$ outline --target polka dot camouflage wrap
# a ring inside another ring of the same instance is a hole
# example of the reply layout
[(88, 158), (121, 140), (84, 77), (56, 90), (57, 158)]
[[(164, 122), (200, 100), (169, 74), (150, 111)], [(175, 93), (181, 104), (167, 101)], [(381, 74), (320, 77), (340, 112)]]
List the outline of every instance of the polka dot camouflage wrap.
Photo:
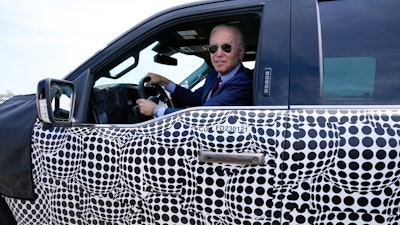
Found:
[[(251, 110), (190, 110), (143, 124), (126, 126), (80, 126), (69, 128), (44, 129), (39, 121), (33, 129), (32, 144), (33, 175), (37, 200), (29, 201), (5, 198), (19, 224), (250, 224), (398, 224), (400, 217), (400, 118), (399, 111), (393, 110), (378, 111), (364, 110), (303, 110), (281, 111)], [(265, 165), (249, 165), (200, 162), (198, 156), (200, 151), (239, 153), (265, 153)]]

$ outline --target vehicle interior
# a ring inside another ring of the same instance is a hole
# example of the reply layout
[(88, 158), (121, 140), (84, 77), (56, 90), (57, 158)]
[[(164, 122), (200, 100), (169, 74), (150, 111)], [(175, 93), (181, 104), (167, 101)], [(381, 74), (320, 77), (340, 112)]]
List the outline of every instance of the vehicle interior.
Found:
[(247, 14), (235, 14), (210, 18), (181, 23), (158, 31), (140, 43), (136, 43), (129, 51), (124, 52), (114, 60), (98, 69), (95, 70), (94, 77), (95, 82), (92, 90), (91, 103), (92, 109), (89, 113), (89, 119), (90, 123), (107, 124), (122, 124), (142, 122), (153, 118), (140, 114), (135, 103), (138, 98), (147, 98), (159, 104), (163, 104), (169, 107), (176, 107), (182, 108), (186, 106), (179, 106), (160, 85), (146, 86), (144, 78), (148, 72), (160, 74), (180, 85), (192, 90), (196, 89), (202, 85), (208, 73), (212, 70), (212, 66), (208, 49), (209, 43), (209, 34), (213, 27), (220, 24), (234, 24), (240, 28), (245, 37), (245, 46), (246, 52), (242, 63), (254, 72), (260, 22), (260, 14), (253, 12)]

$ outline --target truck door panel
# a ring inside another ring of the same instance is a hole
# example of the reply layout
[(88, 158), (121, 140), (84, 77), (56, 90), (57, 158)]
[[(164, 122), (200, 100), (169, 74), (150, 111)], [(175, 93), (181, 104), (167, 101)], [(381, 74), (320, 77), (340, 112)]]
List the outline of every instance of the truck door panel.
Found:
[[(33, 151), (34, 178), (38, 199), (34, 202), (5, 198), (14, 210), (37, 209), (34, 217), (21, 214), (16, 219), (22, 223), (34, 223), (40, 220), (49, 223), (71, 222), (76, 221), (122, 223), (120, 221), (158, 223), (166, 223), (170, 221), (196, 221), (200, 223), (257, 223), (270, 221), (274, 203), (281, 201), (276, 199), (280, 184), (275, 178), (277, 173), (277, 151), (282, 151), (280, 136), (284, 132), (282, 111), (251, 110), (245, 108), (220, 110), (204, 108), (195, 110), (186, 110), (161, 119), (134, 126), (79, 126), (67, 128), (44, 129), (39, 121), (35, 126), (32, 141)], [(200, 151), (250, 153), (265, 153), (265, 162), (261, 165), (228, 164), (200, 162), (198, 156)]]
[[(316, 41), (306, 42), (317, 37), (313, 36), (303, 42), (303, 46), (297, 46), (296, 38), (292, 37), (292, 55), (302, 55), (301, 47), (310, 47), (310, 52), (304, 53), (315, 64), (308, 69), (300, 57), (292, 58), (293, 64), (291, 75), (291, 104), (289, 112), (293, 127), (288, 130), (292, 135), (286, 152), (288, 165), (295, 165), (284, 177), (292, 175), (292, 179), (286, 179), (288, 183), (295, 184), (290, 187), (283, 198), (287, 201), (283, 210), (288, 223), (298, 222), (317, 224), (397, 224), (399, 217), (398, 205), (400, 189), (399, 177), (400, 173), (399, 152), (399, 99), (397, 93), (399, 87), (398, 78), (399, 63), (393, 59), (398, 58), (400, 46), (398, 42), (399, 32), (396, 28), (399, 24), (399, 15), (395, 12), (399, 5), (399, 1), (321, 1), (317, 2), (320, 31), (319, 46), (320, 54), (310, 54), (317, 49)], [(374, 40), (375, 46), (369, 43)]]

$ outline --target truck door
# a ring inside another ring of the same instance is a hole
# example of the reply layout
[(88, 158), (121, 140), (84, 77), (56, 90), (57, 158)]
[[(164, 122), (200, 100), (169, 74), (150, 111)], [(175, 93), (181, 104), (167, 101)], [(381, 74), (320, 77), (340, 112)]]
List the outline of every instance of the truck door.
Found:
[[(74, 115), (78, 119), (68, 124), (48, 126), (40, 121), (35, 124), (32, 140), (35, 190), (38, 197), (34, 202), (5, 198), (20, 224), (35, 224), (43, 221), (48, 224), (141, 224), (281, 224), (285, 201), (282, 197), (285, 189), (286, 152), (290, 117), (288, 117), (289, 88), (290, 18), (289, 1), (227, 1), (214, 3), (200, 3), (195, 8), (187, 7), (160, 15), (128, 33), (90, 60), (90, 79), (86, 77), (78, 80), (95, 83), (91, 92), (110, 94), (109, 90), (118, 90), (118, 95), (110, 95), (117, 105), (125, 105), (116, 112), (121, 115), (119, 123), (100, 123), (97, 116), (89, 107), (88, 91), (80, 91), (80, 100)], [(178, 52), (202, 58), (206, 65), (193, 72), (193, 79), (184, 79), (181, 84), (196, 85), (190, 81), (207, 70), (207, 38), (202, 37), (215, 25), (222, 22), (237, 24), (249, 34), (247, 40), (247, 61), (253, 61), (254, 105), (240, 106), (191, 107), (166, 116), (132, 124), (124, 110), (132, 108), (132, 104), (137, 96), (137, 83), (120, 79), (128, 70), (133, 69), (127, 78), (145, 76), (139, 70), (148, 55), (142, 54), (147, 50), (155, 51), (150, 57), (160, 53), (170, 56)], [(132, 57), (133, 63), (113, 76), (108, 76), (109, 71)], [(111, 81), (105, 85), (98, 85), (99, 81)], [(181, 42), (175, 42), (176, 38), (181, 38)]]
[(398, 61), (400, 46), (398, 42), (400, 17), (395, 9), (399, 7), (399, 1), (387, 1), (383, 2), (375, 0), (357, 1), (309, 1), (292, 1), (291, 80), (291, 98), (289, 116), (292, 125), (288, 130), (292, 135), (288, 140), (289, 145), (285, 152), (287, 165), (291, 165), (285, 172), (286, 178), (283, 183), (286, 187), (283, 217), (288, 223), (327, 224), (395, 224), (399, 221), (400, 166), (399, 159), (399, 98), (396, 94), (399, 90), (399, 65)]

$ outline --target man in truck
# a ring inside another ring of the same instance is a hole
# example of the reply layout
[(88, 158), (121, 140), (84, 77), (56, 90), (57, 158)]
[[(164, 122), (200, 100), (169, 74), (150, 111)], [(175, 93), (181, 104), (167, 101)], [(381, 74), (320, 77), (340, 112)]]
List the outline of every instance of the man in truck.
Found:
[[(249, 69), (245, 68), (242, 63), (242, 59), (245, 53), (245, 42), (243, 34), (237, 26), (222, 24), (213, 28), (210, 34), (209, 45), (210, 58), (214, 69), (209, 73), (203, 86), (194, 91), (185, 88), (178, 85), (166, 78), (158, 74), (150, 73), (146, 75), (151, 78), (148, 84), (162, 84), (175, 100), (182, 105), (190, 107), (197, 106), (213, 106), (252, 105), (252, 75)], [(169, 108), (158, 105), (152, 101), (145, 99), (138, 99), (136, 102), (141, 114), (148, 116), (162, 116), (180, 110), (180, 108)]]

